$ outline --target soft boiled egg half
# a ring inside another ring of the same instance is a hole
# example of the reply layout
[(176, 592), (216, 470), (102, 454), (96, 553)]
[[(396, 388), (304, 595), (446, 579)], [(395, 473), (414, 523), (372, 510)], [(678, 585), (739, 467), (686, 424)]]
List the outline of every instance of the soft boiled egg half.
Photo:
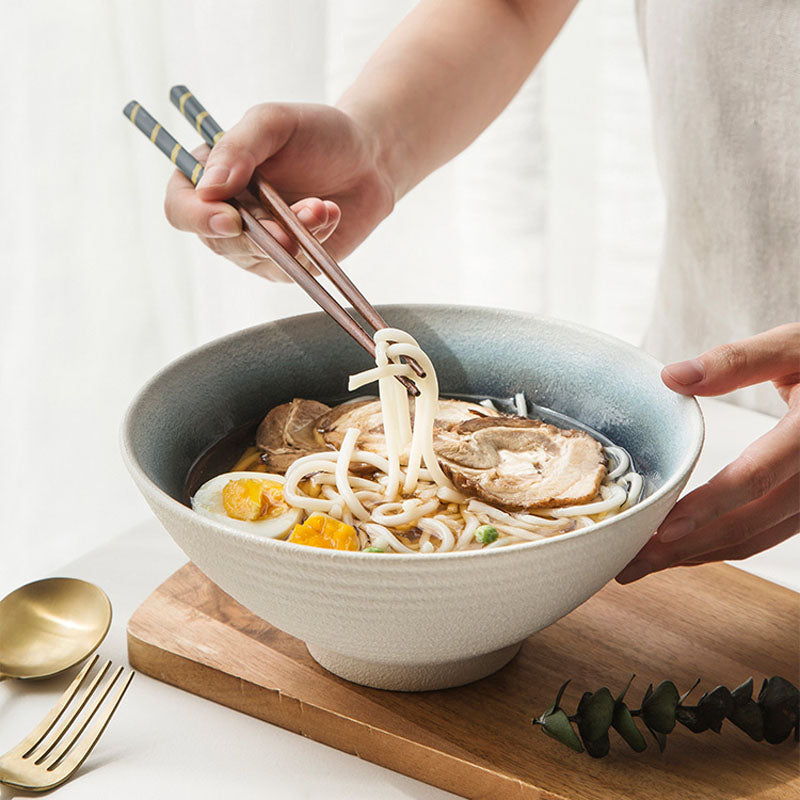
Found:
[(221, 474), (204, 483), (196, 492), (191, 500), (193, 510), (230, 528), (251, 533), (268, 538), (281, 538), (287, 535), (302, 518), (302, 509), (292, 508), (285, 501), (283, 495), (284, 476), (260, 472), (240, 471)]

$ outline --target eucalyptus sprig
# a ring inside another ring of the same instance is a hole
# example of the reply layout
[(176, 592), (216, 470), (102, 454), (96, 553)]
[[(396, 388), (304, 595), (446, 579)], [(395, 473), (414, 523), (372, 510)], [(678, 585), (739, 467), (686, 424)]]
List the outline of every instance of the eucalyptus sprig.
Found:
[[(613, 727), (635, 752), (641, 752), (648, 746), (634, 718), (640, 718), (663, 752), (667, 736), (678, 722), (697, 734), (710, 729), (719, 734), (726, 718), (756, 741), (778, 744), (788, 738), (793, 730), (795, 741), (800, 741), (800, 692), (791, 682), (777, 675), (764, 680), (757, 699), (753, 699), (753, 677), (731, 691), (722, 685), (704, 694), (695, 706), (684, 705), (685, 701), (699, 683), (700, 679), (681, 697), (674, 683), (666, 679), (654, 687), (649, 684), (639, 709), (631, 709), (624, 703), (624, 698), (635, 676), (631, 675), (627, 685), (615, 700), (608, 688), (604, 687), (594, 692), (584, 692), (573, 715), (568, 715), (559, 704), (570, 681), (566, 681), (560, 688), (552, 705), (531, 723), (542, 726), (543, 732), (579, 753), (585, 750), (591, 757), (600, 758), (608, 754), (610, 748), (609, 731)], [(572, 724), (577, 724), (578, 734)]]

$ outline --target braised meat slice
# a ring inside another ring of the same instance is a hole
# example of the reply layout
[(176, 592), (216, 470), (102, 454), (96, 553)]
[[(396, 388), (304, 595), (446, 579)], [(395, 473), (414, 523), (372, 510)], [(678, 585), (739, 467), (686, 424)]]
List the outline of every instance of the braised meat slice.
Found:
[(587, 502), (594, 498), (606, 473), (606, 463), (601, 444), (584, 431), (558, 428), (543, 422), (520, 417), (501, 416), (469, 419), (446, 430), (436, 431), (434, 438), (434, 448), (443, 470), (458, 488), (495, 506), (510, 511), (528, 511), (537, 508), (558, 507)]
[[(317, 421), (316, 430), (319, 444), (339, 449), (348, 428), (354, 427), (359, 429), (361, 433), (357, 441), (357, 448), (385, 456), (386, 448), (380, 400), (372, 398), (346, 403), (334, 407)], [(467, 401), (444, 399), (439, 401), (439, 408), (434, 425), (435, 429), (446, 430), (465, 421), (487, 417), (498, 417), (498, 412)], [(413, 403), (411, 407), (413, 421)]]
[(315, 427), (317, 446), (322, 449), (332, 447), (336, 449), (340, 448), (348, 428), (355, 427), (361, 431), (357, 444), (358, 448), (383, 455), (386, 455), (380, 400), (373, 398), (366, 398), (336, 405), (317, 420)]
[(317, 401), (295, 398), (290, 402), (279, 405), (271, 410), (260, 424), (256, 432), (256, 445), (264, 452), (263, 461), (276, 472), (284, 472), (299, 457), (321, 449), (315, 435), (315, 423), (318, 418), (329, 411), (331, 407)]

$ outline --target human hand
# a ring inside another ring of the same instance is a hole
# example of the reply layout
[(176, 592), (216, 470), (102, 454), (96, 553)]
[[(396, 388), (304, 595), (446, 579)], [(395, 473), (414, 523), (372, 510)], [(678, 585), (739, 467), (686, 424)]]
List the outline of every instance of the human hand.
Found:
[(774, 428), (747, 447), (739, 457), (702, 486), (689, 493), (675, 505), (655, 535), (616, 578), (621, 583), (630, 583), (650, 573), (673, 566), (690, 566), (714, 561), (743, 559), (774, 546), (800, 531), (800, 323), (790, 323), (740, 341), (714, 348), (695, 359), (666, 366), (661, 374), (665, 384), (675, 391), (687, 395), (716, 396), (743, 387), (771, 380), (788, 407), (787, 412)]
[[(270, 261), (243, 234), (238, 211), (223, 201), (244, 191), (255, 170), (288, 201), (299, 218), (320, 241), (328, 240), (326, 247), (337, 260), (349, 254), (394, 207), (394, 190), (380, 160), (377, 143), (348, 114), (327, 105), (273, 104), (255, 106), (210, 150), (204, 146), (193, 152), (207, 167), (196, 189), (181, 172), (175, 172), (166, 188), (165, 213), (170, 223), (178, 229), (194, 232), (208, 247), (244, 268), (273, 280), (290, 280)], [(263, 213), (265, 228), (288, 250), (295, 255), (297, 247), (279, 226)]]

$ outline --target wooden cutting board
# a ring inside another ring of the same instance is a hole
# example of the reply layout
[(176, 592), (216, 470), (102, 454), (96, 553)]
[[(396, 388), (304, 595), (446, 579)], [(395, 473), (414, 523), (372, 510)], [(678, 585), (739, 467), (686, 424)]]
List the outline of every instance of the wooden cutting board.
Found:
[(633, 671), (638, 675), (627, 699), (638, 706), (648, 682), (671, 678), (682, 692), (699, 676), (703, 680), (695, 697), (721, 683), (732, 688), (753, 674), (757, 692), (762, 677), (778, 674), (798, 685), (800, 669), (800, 594), (722, 564), (664, 572), (623, 588), (613, 582), (573, 613), (527, 640), (516, 658), (498, 674), (465, 687), (416, 694), (388, 692), (354, 685), (325, 671), (312, 660), (301, 642), (255, 617), (216, 586), (192, 564), (187, 564), (157, 589), (134, 614), (127, 627), (130, 664), (150, 676), (468, 798), (536, 798), (668, 800), (710, 798), (800, 798), (800, 749), (791, 738), (778, 746), (754, 742), (727, 721), (721, 733), (694, 734), (677, 724), (662, 755), (651, 739), (645, 752), (637, 755), (611, 730), (611, 754), (600, 761), (571, 751), (531, 726), (530, 720), (548, 707), (563, 679), (573, 678), (563, 703), (571, 714), (582, 692), (608, 686), (615, 695)]

